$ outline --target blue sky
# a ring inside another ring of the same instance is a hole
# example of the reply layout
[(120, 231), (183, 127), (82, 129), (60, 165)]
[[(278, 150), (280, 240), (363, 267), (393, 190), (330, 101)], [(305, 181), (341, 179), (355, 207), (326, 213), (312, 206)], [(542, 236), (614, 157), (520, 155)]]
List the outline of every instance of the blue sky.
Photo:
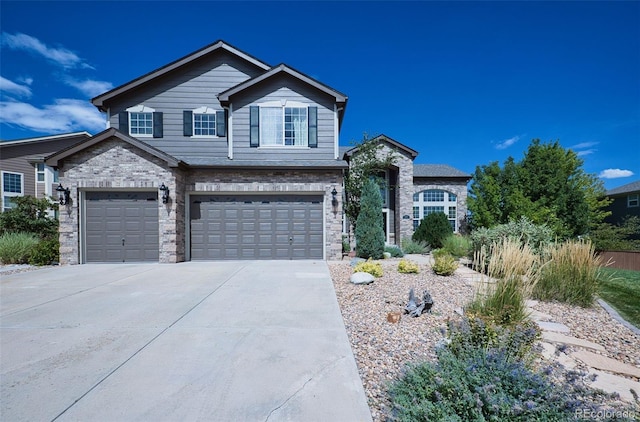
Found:
[(67, 2), (1, 1), (0, 6), (1, 47), (0, 64), (0, 139), (6, 140), (83, 130), (96, 133), (105, 128), (104, 117), (90, 104), (89, 99), (220, 39), (272, 65), (285, 63), (350, 96), (340, 137), (343, 146), (368, 135), (384, 134), (420, 152), (416, 163), (446, 163), (471, 174), (477, 167), (512, 156), (519, 161), (533, 138), (556, 141), (580, 154), (585, 170), (601, 177), (608, 189), (637, 180), (640, 174), (640, 2), (228, 2), (77, 1)]

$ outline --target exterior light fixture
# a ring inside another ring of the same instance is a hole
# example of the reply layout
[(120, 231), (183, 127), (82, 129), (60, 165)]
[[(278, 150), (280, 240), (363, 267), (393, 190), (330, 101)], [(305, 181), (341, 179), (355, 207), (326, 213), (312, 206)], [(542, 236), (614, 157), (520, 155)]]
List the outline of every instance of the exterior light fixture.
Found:
[(332, 201), (331, 203), (335, 213), (336, 211), (337, 213), (338, 201), (337, 196), (338, 192), (336, 190), (334, 186), (332, 192), (331, 190), (332, 197)]
[(60, 182), (56, 190), (58, 193), (59, 204), (61, 205), (65, 205), (69, 204), (70, 200), (70, 189), (68, 188), (64, 188)]
[(159, 188), (159, 189), (162, 193), (162, 203), (164, 204), (168, 203), (169, 197), (169, 193), (170, 191), (168, 187), (167, 187), (163, 182)]

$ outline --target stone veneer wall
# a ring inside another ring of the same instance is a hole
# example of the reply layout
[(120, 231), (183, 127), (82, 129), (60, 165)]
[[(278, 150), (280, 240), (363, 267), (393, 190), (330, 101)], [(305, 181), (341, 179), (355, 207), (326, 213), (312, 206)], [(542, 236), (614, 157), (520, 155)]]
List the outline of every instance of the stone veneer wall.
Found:
[[(467, 212), (467, 186), (466, 182), (461, 182), (448, 180), (418, 179), (413, 181), (413, 191), (411, 197), (411, 204), (413, 204), (413, 194), (424, 190), (435, 189), (447, 191), (453, 193), (457, 196), (456, 209), (456, 214), (459, 231), (463, 231), (465, 225)], [(413, 233), (413, 227), (411, 227), (411, 233)], [(413, 217), (409, 222), (412, 224)]]
[(158, 186), (163, 182), (170, 190), (170, 202), (164, 205), (159, 197), (158, 203), (159, 221), (159, 262), (178, 262), (184, 260), (184, 227), (184, 177), (179, 170), (169, 168), (164, 161), (146, 152), (114, 138), (85, 149), (64, 160), (60, 173), (60, 182), (71, 191), (71, 200), (69, 205), (60, 207), (60, 264), (80, 264), (80, 236), (79, 192), (83, 190), (150, 190), (158, 192)]
[[(234, 169), (217, 169), (213, 170), (195, 170), (191, 171), (186, 182), (186, 192), (191, 193), (221, 193), (230, 192), (267, 193), (275, 192), (304, 194), (305, 193), (324, 194), (324, 201), (325, 259), (340, 259), (342, 255), (342, 221), (343, 217), (342, 200), (343, 179), (342, 170), (267, 170)], [(339, 202), (336, 214), (333, 210), (331, 192), (334, 187), (338, 193), (336, 196)]]

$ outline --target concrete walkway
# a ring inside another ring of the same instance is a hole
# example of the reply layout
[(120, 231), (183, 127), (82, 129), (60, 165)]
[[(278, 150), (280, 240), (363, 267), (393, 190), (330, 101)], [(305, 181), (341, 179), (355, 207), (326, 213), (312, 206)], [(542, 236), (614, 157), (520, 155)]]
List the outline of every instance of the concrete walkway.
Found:
[(5, 276), (0, 281), (0, 419), (10, 421), (116, 421), (139, 420), (168, 421), (330, 421), (370, 421), (370, 412), (342, 320), (326, 263), (319, 261), (256, 261), (214, 263), (90, 265), (51, 268)]

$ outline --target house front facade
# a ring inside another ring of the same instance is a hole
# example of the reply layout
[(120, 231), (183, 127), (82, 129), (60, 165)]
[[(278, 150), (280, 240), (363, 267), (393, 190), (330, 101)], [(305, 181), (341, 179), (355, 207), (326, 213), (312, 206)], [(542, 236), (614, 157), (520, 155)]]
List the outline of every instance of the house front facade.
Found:
[(606, 218), (607, 222), (618, 225), (623, 223), (626, 218), (631, 217), (640, 217), (640, 180), (638, 180), (607, 191), (606, 196), (613, 201), (606, 209), (612, 213)]
[(259, 259), (332, 259), (341, 256), (342, 211), (333, 198), (341, 198), (343, 175), (346, 163), (338, 157), (339, 132), (347, 102), (345, 95), (283, 64), (273, 67), (222, 41), (219, 41), (92, 99), (92, 103), (107, 115), (108, 128), (82, 143), (59, 151), (46, 159), (47, 165), (59, 169), (60, 183), (70, 191), (69, 202), (60, 209), (61, 262), (65, 264), (140, 261), (178, 262), (188, 260)]
[(45, 157), (59, 150), (73, 145), (89, 138), (90, 134), (86, 132), (77, 132), (49, 136), (21, 139), (0, 141), (0, 180), (2, 192), (1, 199), (1, 212), (15, 207), (14, 197), (29, 196), (40, 198), (57, 197), (56, 187), (58, 186), (58, 171), (44, 163)]

